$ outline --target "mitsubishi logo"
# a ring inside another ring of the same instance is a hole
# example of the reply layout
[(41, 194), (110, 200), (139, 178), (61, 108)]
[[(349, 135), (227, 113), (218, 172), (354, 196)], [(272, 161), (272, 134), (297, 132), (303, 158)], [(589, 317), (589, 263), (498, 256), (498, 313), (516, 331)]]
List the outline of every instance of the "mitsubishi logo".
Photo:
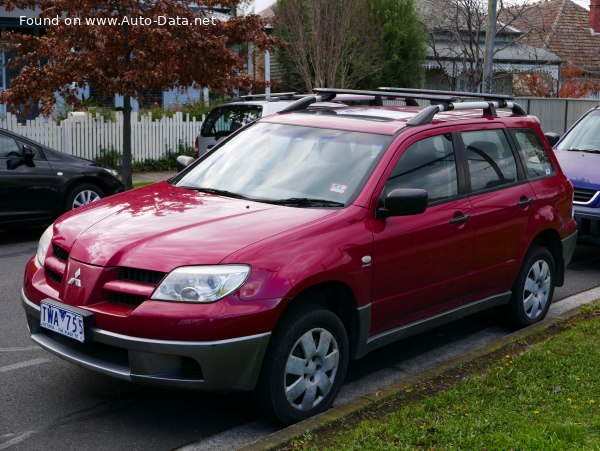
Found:
[(79, 278), (81, 271), (79, 267), (75, 273), (75, 276), (69, 279), (71, 280), (68, 281), (68, 285), (73, 285), (73, 283), (76, 287), (81, 288), (81, 281)]

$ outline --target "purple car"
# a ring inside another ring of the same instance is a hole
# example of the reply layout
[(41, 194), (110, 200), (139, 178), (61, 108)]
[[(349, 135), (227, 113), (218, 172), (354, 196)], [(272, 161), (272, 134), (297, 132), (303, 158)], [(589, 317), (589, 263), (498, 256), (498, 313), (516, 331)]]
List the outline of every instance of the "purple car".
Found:
[(574, 213), (578, 226), (580, 237), (587, 237), (600, 238), (600, 106), (597, 106), (586, 113), (575, 123), (557, 143), (554, 147), (558, 159), (565, 173), (574, 185)]

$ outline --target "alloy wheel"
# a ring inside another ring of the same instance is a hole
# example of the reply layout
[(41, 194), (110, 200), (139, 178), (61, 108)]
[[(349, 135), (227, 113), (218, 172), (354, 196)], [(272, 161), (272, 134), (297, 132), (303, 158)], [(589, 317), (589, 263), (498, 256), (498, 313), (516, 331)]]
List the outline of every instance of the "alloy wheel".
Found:
[(523, 304), (525, 315), (532, 320), (537, 318), (544, 310), (549, 300), (549, 295), (551, 287), (552, 277), (549, 265), (545, 260), (537, 260), (531, 267), (527, 275), (523, 292)]
[(307, 411), (312, 409), (320, 403), (328, 394), (332, 387), (336, 377), (339, 361), (339, 348), (335, 337), (328, 330), (321, 328), (315, 328), (306, 332), (296, 341), (287, 359), (284, 377), (285, 396), (290, 406), (299, 411)]

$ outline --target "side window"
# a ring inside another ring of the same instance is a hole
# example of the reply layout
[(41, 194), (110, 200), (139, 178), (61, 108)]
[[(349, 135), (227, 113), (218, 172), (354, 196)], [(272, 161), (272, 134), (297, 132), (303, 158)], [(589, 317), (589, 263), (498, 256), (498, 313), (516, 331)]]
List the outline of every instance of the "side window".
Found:
[(458, 196), (458, 187), (456, 163), (451, 134), (447, 134), (427, 138), (412, 144), (404, 152), (394, 168), (386, 185), (386, 192), (401, 188), (412, 188), (425, 189), (428, 193), (430, 203)]
[(0, 158), (4, 158), (17, 157), (21, 156), (21, 149), (13, 138), (6, 136), (0, 134)]
[(525, 169), (528, 178), (535, 178), (553, 174), (554, 172), (551, 161), (543, 145), (538, 136), (533, 130), (525, 129), (512, 131), (514, 138), (517, 143), (519, 150)]
[(482, 130), (461, 133), (465, 148), (466, 155), (471, 182), (471, 187), (472, 191), (480, 191), (507, 184), (514, 183), (517, 179), (517, 167), (515, 159), (506, 136), (502, 130)]

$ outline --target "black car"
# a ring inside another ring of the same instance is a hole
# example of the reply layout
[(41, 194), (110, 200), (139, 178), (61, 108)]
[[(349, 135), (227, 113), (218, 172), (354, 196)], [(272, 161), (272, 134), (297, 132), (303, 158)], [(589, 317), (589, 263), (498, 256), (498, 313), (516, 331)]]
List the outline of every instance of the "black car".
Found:
[(116, 171), (102, 167), (94, 162), (62, 153), (19, 135), (0, 128), (0, 228), (49, 222), (64, 212), (87, 204), (106, 196), (122, 191), (123, 187)]

